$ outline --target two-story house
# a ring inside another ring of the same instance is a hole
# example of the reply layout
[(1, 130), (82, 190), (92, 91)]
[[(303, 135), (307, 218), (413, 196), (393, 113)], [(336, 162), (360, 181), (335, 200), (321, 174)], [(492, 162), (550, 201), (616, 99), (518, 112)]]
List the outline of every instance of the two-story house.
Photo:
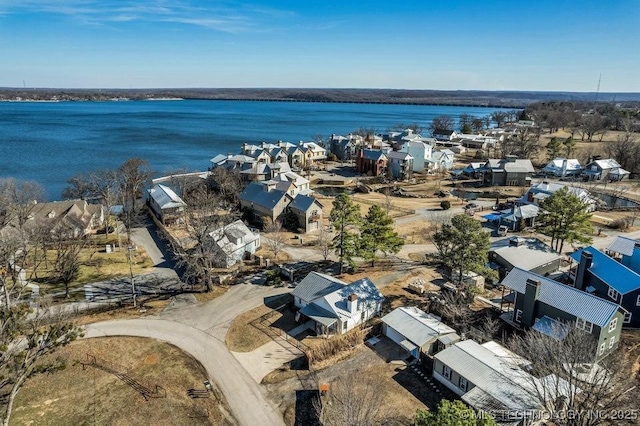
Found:
[(388, 160), (388, 169), (391, 175), (394, 179), (405, 180), (410, 179), (413, 174), (413, 164), (414, 158), (410, 154), (396, 151), (390, 151), (385, 154)]
[(356, 159), (356, 171), (361, 174), (375, 176), (385, 175), (387, 171), (387, 165), (388, 161), (384, 152), (377, 149), (365, 149), (360, 150)]
[(428, 167), (428, 160), (430, 160), (432, 156), (432, 145), (421, 140), (411, 140), (409, 141), (403, 141), (399, 147), (399, 151), (409, 154), (413, 157), (413, 172), (424, 172)]
[(578, 176), (583, 170), (580, 162), (576, 159), (559, 158), (555, 158), (548, 163), (542, 170), (545, 174), (550, 175), (557, 177)]
[(165, 185), (157, 184), (148, 190), (149, 197), (148, 200), (149, 206), (157, 218), (164, 224), (180, 222), (184, 220), (184, 212), (186, 204), (172, 189)]
[(504, 287), (512, 290), (512, 294), (506, 295), (504, 300), (514, 304), (513, 312), (507, 313), (509, 322), (523, 328), (531, 328), (539, 332), (561, 340), (565, 338), (572, 326), (593, 335), (594, 341), (592, 359), (601, 359), (618, 347), (624, 317), (623, 310), (616, 304), (575, 288), (519, 268), (513, 268), (501, 283)]
[(213, 264), (218, 267), (227, 268), (232, 266), (249, 254), (254, 254), (260, 246), (260, 234), (252, 232), (240, 219), (225, 226), (215, 230), (209, 234), (209, 238), (206, 242), (209, 246), (213, 260)]
[(640, 274), (602, 252), (594, 247), (590, 246), (571, 254), (570, 258), (576, 263), (572, 266), (571, 275), (574, 279), (574, 287), (584, 292), (612, 302), (621, 306), (624, 311), (623, 326), (633, 328), (640, 328)]
[(444, 141), (446, 142), (451, 141), (457, 137), (457, 133), (453, 130), (449, 129), (434, 129), (433, 133), (432, 134), (433, 138), (437, 140), (438, 141)]
[(535, 171), (530, 159), (519, 159), (514, 156), (508, 156), (503, 159), (491, 159), (486, 162), (483, 168), (484, 178), (484, 184), (492, 186), (528, 186)]
[(602, 159), (589, 162), (581, 173), (589, 180), (600, 180), (619, 181), (629, 177), (630, 172), (622, 168), (620, 164), (614, 159)]

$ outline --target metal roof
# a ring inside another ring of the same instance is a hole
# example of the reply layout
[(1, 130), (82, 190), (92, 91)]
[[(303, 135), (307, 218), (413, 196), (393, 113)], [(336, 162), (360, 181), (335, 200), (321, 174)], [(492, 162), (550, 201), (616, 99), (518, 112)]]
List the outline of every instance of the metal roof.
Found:
[(593, 257), (592, 266), (587, 270), (621, 294), (625, 294), (640, 288), (640, 275), (614, 259), (608, 256), (592, 246), (589, 246), (570, 255), (573, 260), (579, 263), (582, 251), (588, 251)]
[(553, 338), (557, 340), (563, 340), (567, 336), (570, 331), (570, 327), (566, 324), (551, 318), (545, 315), (541, 318), (536, 319), (534, 324), (531, 328), (543, 334)]
[(501, 283), (505, 286), (521, 294), (526, 294), (526, 283), (527, 279), (532, 279), (540, 282), (540, 288), (536, 300), (577, 317), (593, 323), (601, 327), (606, 326), (618, 309), (618, 305), (570, 286), (557, 282), (536, 274), (517, 267), (513, 268)]
[(337, 319), (333, 313), (329, 312), (322, 308), (316, 305), (312, 304), (308, 304), (300, 310), (302, 314), (328, 327), (337, 322)]
[[(212, 231), (209, 235), (217, 246), (226, 254), (229, 255), (260, 238), (259, 234), (254, 234), (241, 220), (237, 220), (225, 226)], [(235, 240), (239, 240), (237, 244)]]
[(267, 191), (263, 188), (264, 184), (250, 183), (239, 195), (239, 199), (265, 208), (271, 211), (283, 197), (287, 196), (286, 192), (278, 189), (272, 189), (271, 191)]
[[(551, 262), (558, 260), (562, 257), (545, 243), (537, 239), (532, 238), (509, 237), (493, 242), (490, 247), (490, 252), (495, 252), (503, 259), (512, 266), (516, 266), (526, 270), (531, 270)], [(517, 242), (517, 246), (511, 244)]]
[(514, 354), (512, 359), (508, 354), (513, 354), (504, 347), (498, 354), (491, 347), (487, 347), (472, 340), (464, 340), (453, 345), (436, 354), (435, 358), (476, 386), (467, 393), (468, 394), (476, 388), (480, 389), (470, 394), (470, 399), (481, 408), (485, 404), (473, 396), (479, 393), (488, 395), (503, 409), (518, 410), (535, 409), (539, 406), (534, 396), (536, 379), (520, 367), (522, 359)]
[(312, 301), (347, 285), (346, 283), (334, 277), (316, 272), (310, 272), (295, 288), (291, 293), (294, 296), (308, 302)]
[(417, 346), (421, 347), (430, 342), (436, 340), (440, 335), (452, 334), (456, 332), (455, 330), (441, 322), (438, 318), (415, 307), (401, 307), (394, 310), (382, 318), (382, 322), (386, 324), (392, 328)]
[(640, 240), (635, 240), (627, 237), (621, 236), (617, 236), (615, 240), (607, 247), (607, 250), (613, 252), (621, 254), (627, 256), (632, 256), (636, 245), (640, 245)]
[(313, 204), (317, 202), (322, 206), (315, 198), (306, 195), (298, 194), (293, 200), (289, 207), (299, 211), (306, 212)]
[[(363, 309), (363, 305), (374, 305), (383, 301), (384, 297), (379, 291), (373, 282), (365, 277), (350, 284), (334, 291), (313, 302), (323, 308), (334, 312), (336, 316), (343, 320), (359, 317)], [(347, 298), (353, 294), (357, 294), (357, 304), (358, 308), (353, 314), (348, 310), (347, 303)]]
[(363, 149), (362, 152), (362, 157), (369, 160), (375, 160), (377, 161), (385, 157), (385, 153), (380, 150), (374, 149)]
[(170, 188), (162, 184), (158, 184), (149, 190), (149, 194), (160, 207), (161, 209), (172, 208), (177, 208), (186, 206), (186, 203)]

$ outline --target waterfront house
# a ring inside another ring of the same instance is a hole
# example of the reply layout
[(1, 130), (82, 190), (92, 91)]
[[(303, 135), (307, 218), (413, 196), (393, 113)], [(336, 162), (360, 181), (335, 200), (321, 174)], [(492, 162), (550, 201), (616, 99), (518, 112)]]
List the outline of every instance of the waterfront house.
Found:
[(589, 162), (585, 167), (582, 174), (587, 180), (598, 180), (619, 181), (629, 177), (630, 172), (622, 168), (616, 160), (611, 158), (609, 159), (602, 159)]
[(184, 214), (186, 203), (170, 188), (162, 184), (157, 184), (148, 190), (149, 195), (148, 202), (150, 208), (158, 220), (164, 224), (175, 223), (179, 223), (184, 221)]
[(274, 163), (254, 163), (251, 167), (243, 169), (240, 173), (240, 175), (243, 181), (254, 182), (259, 182), (272, 179), (277, 175), (281, 173), (286, 173), (292, 171), (288, 163), (289, 162), (278, 162)]
[(300, 141), (298, 146), (304, 154), (305, 162), (305, 166), (308, 167), (312, 166), (322, 161), (326, 160), (327, 156), (327, 150), (314, 142), (304, 142)]
[(444, 149), (442, 150), (438, 150), (432, 151), (432, 155), (430, 159), (427, 160), (428, 168), (431, 170), (448, 170), (453, 167), (455, 154), (452, 150), (448, 149)]
[(601, 298), (589, 293), (520, 268), (513, 268), (502, 282), (502, 286), (513, 291), (503, 299), (514, 306), (513, 311), (503, 314), (502, 318), (517, 327), (530, 328), (560, 340), (564, 339), (572, 327), (585, 331), (593, 336), (594, 341), (590, 360), (600, 359), (615, 350), (619, 344), (624, 316), (623, 311), (618, 304)]
[(255, 253), (260, 246), (260, 234), (252, 232), (240, 219), (225, 226), (215, 230), (210, 233), (207, 242), (215, 267), (228, 268), (234, 265), (239, 261), (250, 255)]
[(433, 138), (437, 140), (438, 141), (443, 141), (448, 142), (453, 140), (457, 137), (457, 133), (453, 130), (447, 129), (435, 129), (432, 134)]
[(570, 274), (574, 281), (574, 287), (584, 292), (620, 305), (624, 311), (623, 326), (631, 328), (640, 328), (640, 274), (627, 266), (608, 256), (594, 247), (591, 246), (580, 250), (570, 255), (573, 262)]
[(294, 303), (303, 317), (311, 321), (313, 330), (319, 335), (343, 334), (374, 317), (380, 312), (384, 298), (370, 279), (364, 278), (348, 284), (329, 276), (315, 272), (311, 272), (301, 281), (291, 293), (294, 298)]
[(387, 165), (388, 161), (384, 152), (378, 149), (369, 149), (365, 148), (360, 150), (356, 159), (356, 171), (364, 175), (376, 176), (385, 175), (387, 172)]
[(382, 333), (406, 351), (407, 355), (420, 360), (422, 355), (432, 355), (460, 340), (460, 336), (456, 334), (455, 330), (441, 322), (440, 319), (415, 307), (400, 307), (381, 318), (382, 324)]
[(210, 169), (212, 170), (218, 167), (222, 167), (228, 170), (244, 170), (253, 166), (256, 162), (255, 158), (245, 155), (241, 154), (237, 155), (228, 154), (226, 155), (218, 155), (210, 160), (211, 164)]
[(484, 179), (485, 184), (491, 186), (529, 186), (533, 175), (535, 171), (530, 159), (519, 159), (514, 156), (508, 156), (503, 159), (488, 159), (483, 167)]
[(554, 399), (555, 393), (570, 389), (567, 382), (553, 375), (537, 378), (527, 371), (532, 363), (493, 341), (480, 344), (472, 340), (465, 340), (456, 343), (440, 352), (434, 356), (433, 377), (457, 395), (466, 403), (479, 412), (487, 413), (494, 417), (498, 423), (511, 426), (528, 424), (531, 419), (540, 418), (545, 405), (554, 401), (544, 401), (539, 395), (548, 395)]
[(347, 137), (333, 134), (330, 139), (330, 151), (336, 156), (338, 160), (347, 161), (354, 158), (358, 148), (364, 144), (364, 138), (360, 136), (349, 134)]
[(545, 174), (551, 175), (556, 177), (575, 176), (579, 176), (583, 169), (580, 163), (577, 159), (555, 158), (548, 163), (542, 170)]

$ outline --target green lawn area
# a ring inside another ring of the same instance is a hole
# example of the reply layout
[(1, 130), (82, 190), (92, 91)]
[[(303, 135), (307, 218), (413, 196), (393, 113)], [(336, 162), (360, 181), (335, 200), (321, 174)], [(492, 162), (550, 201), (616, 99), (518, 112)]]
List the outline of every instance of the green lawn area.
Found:
[[(96, 282), (130, 275), (127, 249), (124, 241), (120, 250), (118, 247), (117, 238), (111, 234), (108, 239), (103, 235), (89, 237), (90, 239), (80, 254), (80, 266), (78, 275), (74, 281), (70, 283), (70, 288), (80, 287), (87, 283)], [(31, 281), (41, 286), (41, 291), (46, 292), (64, 291), (64, 286), (57, 278), (53, 267), (56, 254), (55, 250), (48, 250), (47, 255), (47, 261), (40, 264), (36, 273), (28, 269), (28, 275), (32, 275)], [(150, 271), (153, 266), (152, 262), (143, 248), (139, 247), (131, 252), (132, 258), (133, 273), (138, 274)], [(106, 252), (105, 247), (108, 242), (115, 249), (110, 253)]]

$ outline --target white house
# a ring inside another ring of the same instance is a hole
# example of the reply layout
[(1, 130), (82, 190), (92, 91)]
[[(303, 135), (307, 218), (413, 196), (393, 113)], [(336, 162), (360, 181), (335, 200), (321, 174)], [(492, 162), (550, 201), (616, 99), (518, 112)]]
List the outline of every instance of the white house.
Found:
[(574, 176), (579, 175), (582, 171), (582, 167), (580, 163), (577, 159), (556, 158), (551, 161), (543, 168), (543, 172), (550, 174), (557, 177)]
[(460, 336), (457, 335), (455, 330), (441, 322), (440, 319), (415, 307), (399, 307), (383, 317), (382, 318), (382, 333), (403, 348), (407, 353), (415, 358), (419, 359), (421, 354), (426, 354), (431, 355), (460, 340)]
[(413, 172), (423, 172), (426, 167), (426, 163), (432, 156), (432, 145), (429, 144), (422, 141), (408, 141), (403, 143), (400, 147), (399, 151), (411, 155), (413, 158)]
[(220, 267), (229, 268), (249, 254), (254, 254), (260, 246), (260, 235), (251, 231), (240, 219), (214, 231), (209, 234), (213, 259), (216, 266)]
[(178, 222), (184, 219), (184, 208), (186, 207), (186, 203), (169, 187), (161, 184), (158, 184), (148, 190), (149, 196), (149, 205), (156, 216), (163, 224), (170, 222)]
[(315, 272), (311, 272), (301, 281), (291, 293), (294, 297), (294, 305), (300, 309), (299, 313), (312, 322), (314, 331), (319, 335), (343, 334), (373, 317), (380, 312), (384, 298), (374, 284), (367, 278), (360, 279), (350, 284), (345, 283), (330, 276)]

